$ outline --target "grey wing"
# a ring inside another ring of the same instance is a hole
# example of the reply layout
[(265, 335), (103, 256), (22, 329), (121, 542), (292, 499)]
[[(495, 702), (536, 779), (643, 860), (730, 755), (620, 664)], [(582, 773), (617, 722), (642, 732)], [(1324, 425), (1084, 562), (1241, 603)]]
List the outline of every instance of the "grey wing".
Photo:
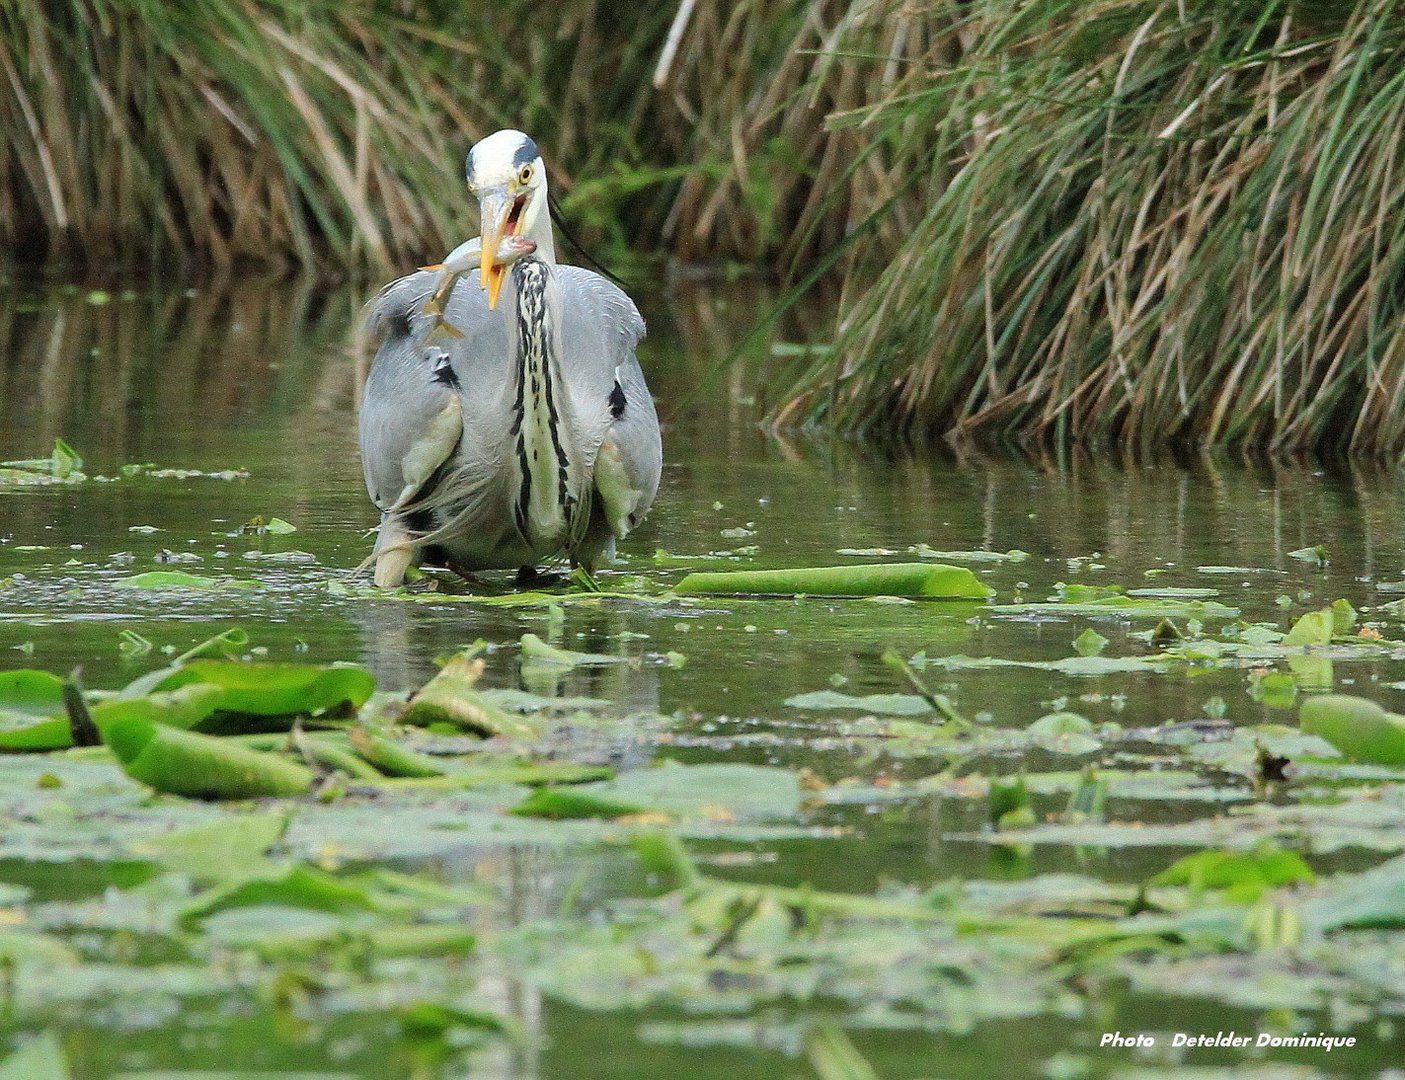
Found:
[(595, 466), (596, 487), (613, 535), (623, 537), (644, 518), (657, 492), (662, 464), (661, 438), (655, 406), (634, 351), (645, 332), (645, 323), (628, 295), (601, 276), (581, 267), (558, 267), (567, 314), (563, 322), (563, 343), (574, 399), (587, 398), (604, 406), (602, 437)]
[(400, 510), (424, 494), (425, 486), (460, 444), (492, 429), (478, 422), (482, 413), (492, 407), (505, 376), (506, 335), (499, 319), (491, 319), (480, 289), (461, 279), (446, 306), (445, 319), (460, 334), (430, 340), (433, 318), (421, 311), (439, 279), (435, 274), (420, 272), (390, 283), (368, 306), (367, 325), (372, 335), (384, 337), (367, 378), (359, 424), (363, 472), (372, 501), (386, 513)]
[(455, 447), (462, 425), (458, 399), (452, 385), (443, 379), (444, 349), (422, 345), (418, 314), (432, 287), (432, 274), (415, 274), (391, 283), (371, 303), (366, 322), (372, 333), (385, 335), (371, 367), (364, 390), (359, 423), (360, 452), (367, 489), (374, 503), (384, 512), (394, 512), (411, 502)]

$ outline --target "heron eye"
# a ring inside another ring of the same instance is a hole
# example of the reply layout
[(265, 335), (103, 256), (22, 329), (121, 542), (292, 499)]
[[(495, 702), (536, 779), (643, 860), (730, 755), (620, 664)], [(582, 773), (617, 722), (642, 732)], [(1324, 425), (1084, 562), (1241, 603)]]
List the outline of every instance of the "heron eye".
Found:
[(530, 183), (534, 174), (534, 170), (532, 164), (526, 164), (521, 167), (518, 176), (519, 182), (524, 185)]

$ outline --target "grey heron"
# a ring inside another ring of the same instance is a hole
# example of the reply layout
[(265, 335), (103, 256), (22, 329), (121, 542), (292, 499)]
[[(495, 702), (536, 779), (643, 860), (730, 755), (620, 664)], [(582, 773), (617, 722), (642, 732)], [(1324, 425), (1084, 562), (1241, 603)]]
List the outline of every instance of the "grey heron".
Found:
[[(538, 564), (561, 555), (589, 570), (644, 518), (658, 489), (662, 460), (657, 414), (634, 350), (646, 328), (631, 298), (607, 279), (585, 268), (556, 264), (543, 161), (533, 140), (522, 132), (503, 129), (477, 142), (467, 155), (467, 183), (481, 210), (481, 237), (459, 246), (442, 264), (391, 282), (368, 306), (368, 327), (382, 340), (367, 377), (359, 423), (362, 464), (368, 490), (382, 517), (373, 555), (377, 586), (400, 585), (409, 566), (429, 552), (461, 575), (488, 569), (534, 570)], [(477, 282), (459, 277), (477, 269)]]

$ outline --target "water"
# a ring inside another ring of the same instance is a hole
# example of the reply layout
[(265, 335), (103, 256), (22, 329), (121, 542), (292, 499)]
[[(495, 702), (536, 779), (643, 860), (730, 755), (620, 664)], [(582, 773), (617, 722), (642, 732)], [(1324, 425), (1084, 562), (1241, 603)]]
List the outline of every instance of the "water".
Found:
[[(0, 459), (40, 457), (62, 436), (79, 449), (88, 475), (114, 477), (134, 463), (247, 477), (149, 478), (0, 491), (0, 666), (82, 671), (88, 686), (115, 686), (224, 628), (243, 626), (262, 659), (364, 662), (385, 690), (412, 690), (435, 672), (435, 659), (481, 638), (496, 646), (487, 675), (495, 685), (608, 698), (622, 710), (668, 717), (667, 756), (682, 761), (744, 761), (808, 768), (827, 780), (899, 781), (935, 771), (933, 759), (854, 753), (837, 716), (786, 707), (788, 696), (837, 686), (850, 695), (900, 690), (881, 651), (1045, 661), (1072, 656), (1074, 638), (1090, 625), (1109, 640), (1107, 656), (1146, 650), (1127, 634), (1151, 623), (997, 614), (977, 605), (898, 605), (810, 600), (692, 606), (624, 602), (568, 609), (562, 645), (641, 657), (642, 663), (534, 680), (517, 669), (511, 650), (524, 631), (547, 635), (546, 612), (346, 598), (334, 589), (369, 551), (373, 515), (360, 478), (354, 414), (361, 369), (347, 336), (362, 296), (287, 282), (244, 280), (191, 291), (144, 287), (129, 293), (12, 293), (0, 300)], [(797, 566), (873, 560), (843, 550), (1024, 550), (1024, 561), (971, 564), (1004, 601), (1046, 599), (1059, 583), (1211, 589), (1250, 619), (1288, 627), (1295, 617), (1342, 596), (1400, 638), (1389, 586), (1405, 578), (1405, 520), (1394, 471), (1216, 459), (1117, 460), (1111, 456), (892, 455), (839, 440), (767, 437), (756, 425), (770, 380), (764, 356), (719, 379), (711, 374), (755, 309), (748, 288), (645, 297), (651, 333), (641, 356), (666, 424), (664, 481), (654, 511), (601, 582), (676, 580), (684, 565)], [(263, 994), (173, 1000), (153, 994), (150, 1013), (72, 1009), (59, 1018), (76, 1076), (103, 1078), (146, 1068), (324, 1069), (356, 1076), (807, 1076), (794, 1019), (780, 1009), (706, 1038), (678, 1010), (591, 1011), (542, 996), (506, 972), (492, 972), (483, 988), (534, 1034), (526, 1049), (457, 1052), (404, 1039), (373, 1009), (289, 1010)], [(719, 877), (854, 892), (961, 879), (1016, 880), (1069, 869), (1112, 883), (1139, 883), (1185, 852), (1165, 845), (1101, 849), (1081, 844), (991, 845), (981, 801), (935, 798), (881, 806), (829, 806), (811, 818), (840, 836), (753, 842), (739, 867), (725, 857), (738, 844), (697, 844)], [(1111, 986), (1070, 989), (1069, 1017), (954, 1023), (925, 1031), (858, 1029), (854, 1040), (881, 1076), (973, 1077), (1063, 1075), (1120, 1075), (1140, 1059), (1094, 1046), (1102, 1030), (1258, 1030), (1285, 1019), (1257, 1009)], [(1255, 701), (1253, 666), (1206, 665), (1192, 674), (1125, 673), (1081, 678), (1030, 666), (927, 672), (928, 681), (979, 722), (1017, 729), (1059, 708), (1135, 728), (1223, 713), (1234, 724), (1292, 723), (1294, 713)], [(590, 849), (564, 854), (467, 842), (461, 859), (404, 862), (448, 879), (487, 878), (508, 890), (507, 923), (551, 913), (579, 881), (598, 903), (624, 893), (638, 872), (626, 856)], [(1338, 1022), (1364, 1039), (1354, 1054), (1277, 1051), (1269, 1058), (1367, 1077), (1398, 1061), (1400, 1035), (1364, 1010)], [(124, 872), (119, 865), (3, 861), (0, 877), (58, 901), (97, 897)], [(1383, 652), (1334, 666), (1334, 686), (1405, 710), (1400, 659)], [(117, 579), (162, 566), (255, 583), (179, 597), (116, 587)], [(1216, 811), (1211, 804), (1124, 799), (1117, 816), (1152, 823), (1190, 822)], [(1312, 859), (1318, 873), (1363, 870), (1384, 855), (1349, 846)], [(985, 759), (986, 773), (1068, 768), (1063, 758), (1038, 752)], [(239, 534), (253, 516), (286, 518), (299, 530), (286, 538)], [(1145, 1060), (1228, 1065), (1240, 1057), (1214, 1050)], [(117, 647), (124, 629), (153, 642), (156, 653), (130, 660)], [(612, 749), (627, 764), (662, 752), (643, 738)], [(1320, 543), (1332, 559), (1324, 570), (1289, 554)], [(1037, 796), (1036, 811), (1055, 812), (1063, 798)], [(671, 650), (687, 655), (682, 668), (656, 662)], [(269, 560), (295, 550), (309, 562)]]

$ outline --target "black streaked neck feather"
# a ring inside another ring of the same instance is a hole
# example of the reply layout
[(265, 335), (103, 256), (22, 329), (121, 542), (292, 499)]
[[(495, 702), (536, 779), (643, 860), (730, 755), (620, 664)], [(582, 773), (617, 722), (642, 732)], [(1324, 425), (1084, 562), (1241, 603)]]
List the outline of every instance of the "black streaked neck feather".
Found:
[(566, 443), (569, 437), (558, 398), (565, 391), (556, 380), (555, 331), (548, 308), (549, 267), (534, 256), (515, 263), (512, 271), (517, 298), (514, 331), (516, 338), (516, 389), (511, 427), (521, 482), (513, 508), (515, 522), (524, 540), (534, 544), (539, 538), (531, 514), (534, 497), (551, 490), (554, 503), (553, 517), (559, 515), (561, 527), (569, 533), (576, 502), (569, 489), (569, 460)]

